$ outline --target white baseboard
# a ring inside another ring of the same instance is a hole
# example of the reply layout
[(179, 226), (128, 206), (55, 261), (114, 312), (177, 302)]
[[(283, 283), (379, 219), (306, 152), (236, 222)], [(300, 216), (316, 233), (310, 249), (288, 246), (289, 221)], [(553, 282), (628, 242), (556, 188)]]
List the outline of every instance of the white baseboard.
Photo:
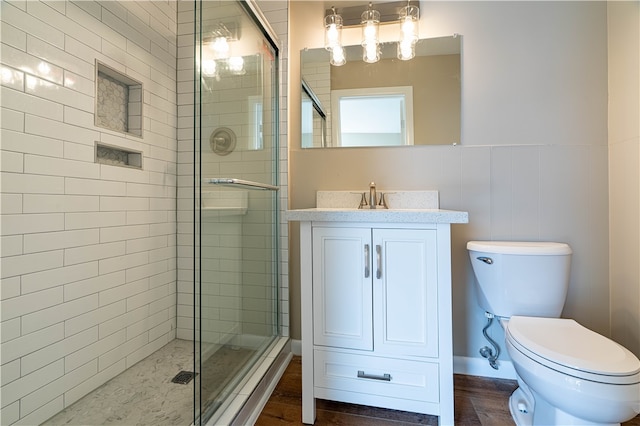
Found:
[(301, 340), (292, 340), (294, 339), (290, 340), (291, 344), (291, 350), (292, 354), (297, 356), (301, 356), (302, 352), (301, 351)]
[[(455, 374), (461, 374), (486, 377), (516, 380), (516, 374), (511, 361), (499, 360), (498, 364), (500, 369), (494, 370), (489, 364), (488, 360), (481, 358), (454, 356), (454, 363), (453, 368)], [(301, 341), (291, 339), (291, 351), (293, 355), (301, 356)]]
[(492, 368), (487, 360), (483, 358), (456, 356), (454, 356), (454, 374), (461, 374), (494, 378), (516, 380), (516, 373), (511, 361), (499, 360), (498, 363), (499, 369), (497, 370)]

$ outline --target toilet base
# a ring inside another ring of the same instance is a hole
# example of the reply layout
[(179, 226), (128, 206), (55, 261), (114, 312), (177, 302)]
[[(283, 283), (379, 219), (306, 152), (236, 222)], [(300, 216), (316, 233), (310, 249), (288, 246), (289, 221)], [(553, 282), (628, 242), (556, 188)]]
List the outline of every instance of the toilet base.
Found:
[(552, 425), (575, 426), (620, 426), (620, 423), (594, 423), (571, 415), (551, 405), (545, 400), (535, 393), (518, 377), (519, 387), (512, 394), (509, 400), (509, 408), (513, 419), (517, 426), (547, 426)]
[(518, 387), (512, 394), (509, 400), (509, 406), (510, 412), (517, 426), (533, 426), (533, 400), (531, 402), (521, 387)]

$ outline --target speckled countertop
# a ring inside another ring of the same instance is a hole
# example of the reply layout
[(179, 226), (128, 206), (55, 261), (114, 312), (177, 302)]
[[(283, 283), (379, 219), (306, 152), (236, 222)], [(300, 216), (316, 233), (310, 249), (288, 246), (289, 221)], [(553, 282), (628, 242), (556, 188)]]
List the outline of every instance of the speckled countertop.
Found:
[(374, 222), (381, 223), (385, 222), (392, 223), (468, 223), (468, 212), (437, 209), (372, 209), (336, 208), (310, 208), (308, 209), (302, 209), (290, 210), (286, 212), (286, 219), (289, 221), (315, 221), (338, 222)]
[(316, 199), (317, 208), (288, 210), (285, 217), (289, 221), (355, 222), (393, 223), (468, 223), (468, 213), (461, 211), (445, 210), (439, 209), (439, 202), (438, 191), (433, 190), (421, 191), (412, 191), (393, 190), (389, 191), (379, 191), (378, 195), (384, 192), (389, 209), (376, 208), (372, 210), (365, 206), (362, 210), (357, 208), (363, 191), (318, 191)]

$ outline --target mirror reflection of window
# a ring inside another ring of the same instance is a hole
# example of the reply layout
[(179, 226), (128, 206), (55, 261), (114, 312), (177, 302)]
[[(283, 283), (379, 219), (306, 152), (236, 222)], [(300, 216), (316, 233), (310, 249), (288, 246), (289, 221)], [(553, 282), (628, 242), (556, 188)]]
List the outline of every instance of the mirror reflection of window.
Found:
[(255, 96), (249, 96), (248, 102), (249, 122), (249, 143), (248, 150), (261, 150), (264, 148), (263, 133), (263, 109), (262, 96), (259, 95)]
[(390, 146), (413, 145), (413, 104), (412, 89), (409, 85), (401, 87), (385, 87), (370, 89), (356, 89), (336, 90), (332, 91), (332, 110), (335, 114), (334, 119), (334, 140), (337, 146), (347, 147), (370, 146)]
[(313, 107), (312, 102), (304, 92), (302, 94), (301, 117), (301, 125), (302, 133), (301, 146), (304, 148), (313, 147)]

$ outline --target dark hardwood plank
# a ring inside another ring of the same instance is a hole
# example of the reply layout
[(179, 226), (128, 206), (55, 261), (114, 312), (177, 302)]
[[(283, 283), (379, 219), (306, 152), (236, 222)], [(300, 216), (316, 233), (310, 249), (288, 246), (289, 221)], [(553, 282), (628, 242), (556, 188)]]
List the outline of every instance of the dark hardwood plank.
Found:
[[(456, 425), (473, 426), (505, 426), (514, 425), (508, 406), (508, 398), (517, 387), (517, 382), (513, 380), (494, 379), (472, 376), (454, 375), (455, 401), (455, 417)], [(437, 425), (437, 417), (428, 415), (323, 400), (317, 399), (316, 404), (316, 425), (372, 426)], [(256, 422), (256, 426), (289, 425), (301, 425), (302, 412), (301, 377), (301, 357), (295, 355)], [(640, 426), (640, 415), (630, 421), (622, 424), (625, 426)]]

